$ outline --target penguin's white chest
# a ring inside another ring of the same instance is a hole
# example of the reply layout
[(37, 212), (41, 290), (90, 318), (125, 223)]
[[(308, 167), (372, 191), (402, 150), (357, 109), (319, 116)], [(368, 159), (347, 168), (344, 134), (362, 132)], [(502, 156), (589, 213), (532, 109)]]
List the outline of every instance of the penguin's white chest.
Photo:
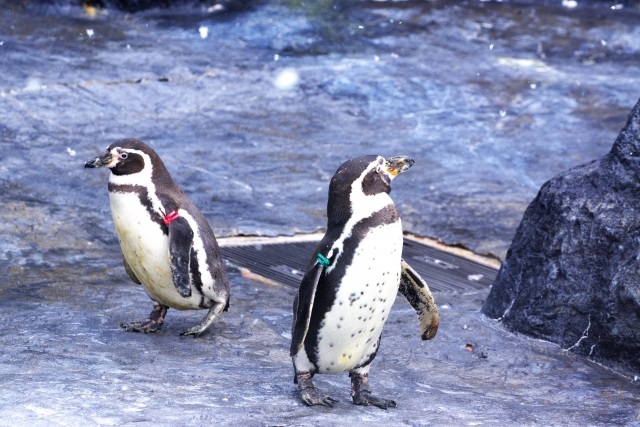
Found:
[(401, 270), (401, 260), (403, 239), (401, 223), (399, 219), (394, 223), (372, 228), (356, 249), (351, 265), (347, 268), (336, 295), (335, 303), (326, 314), (318, 335), (317, 350), (319, 373), (339, 373), (359, 366), (367, 362), (377, 350), (378, 341), (384, 325), (397, 294)]
[(117, 234), (124, 257), (135, 274), (142, 283), (151, 298), (165, 305), (179, 309), (198, 308), (199, 298), (192, 297), (187, 299), (181, 297), (174, 286), (170, 264), (169, 237), (163, 233), (159, 224), (151, 219), (149, 212), (141, 203), (136, 193), (122, 192), (110, 192), (110, 201), (113, 219)]

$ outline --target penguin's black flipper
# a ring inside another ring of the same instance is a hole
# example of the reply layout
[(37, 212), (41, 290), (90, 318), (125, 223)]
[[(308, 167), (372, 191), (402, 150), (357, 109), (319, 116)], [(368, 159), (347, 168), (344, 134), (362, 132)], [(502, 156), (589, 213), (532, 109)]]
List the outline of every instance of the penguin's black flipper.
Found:
[(173, 282), (180, 295), (186, 298), (191, 297), (190, 274), (190, 257), (193, 239), (194, 234), (188, 222), (185, 218), (179, 217), (168, 224), (169, 236), (169, 247), (171, 267)]
[(293, 357), (299, 352), (303, 345), (309, 326), (316, 291), (320, 277), (324, 267), (317, 262), (311, 269), (307, 271), (303, 278), (297, 295), (294, 301), (294, 315), (292, 329), (292, 341), (290, 349), (290, 356)]
[(437, 307), (435, 301), (427, 284), (419, 275), (416, 271), (411, 268), (403, 259), (401, 262), (401, 276), (399, 288), (399, 292), (407, 299), (411, 306), (415, 309), (419, 319), (421, 336), (423, 340), (431, 339), (436, 335), (439, 323), (439, 319)]
[(133, 282), (139, 285), (142, 284), (135, 274), (126, 260), (123, 253), (123, 258), (122, 258), (125, 270), (127, 274), (131, 279)]

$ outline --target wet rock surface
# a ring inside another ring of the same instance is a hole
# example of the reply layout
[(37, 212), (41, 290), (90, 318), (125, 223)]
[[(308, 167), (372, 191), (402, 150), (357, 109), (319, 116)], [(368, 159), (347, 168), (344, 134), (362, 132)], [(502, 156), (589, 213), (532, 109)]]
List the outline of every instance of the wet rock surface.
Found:
[(119, 138), (138, 137), (151, 145), (161, 156), (176, 181), (202, 210), (218, 235), (275, 235), (314, 231), (325, 226), (326, 195), (330, 177), (345, 159), (365, 154), (411, 155), (417, 163), (392, 191), (407, 230), (503, 257), (524, 209), (545, 180), (563, 170), (605, 154), (638, 95), (640, 45), (638, 11), (629, 5), (621, 13), (605, 4), (568, 9), (555, 5), (440, 2), (352, 2), (348, 3), (256, 2), (239, 14), (209, 14), (206, 9), (155, 9), (136, 14), (39, 3), (0, 1), (0, 272), (0, 425), (203, 425), (312, 425), (384, 422), (390, 425), (640, 425), (637, 382), (549, 344), (509, 333), (479, 313), (486, 293), (435, 295), (440, 306), (441, 328), (434, 342), (420, 342), (415, 313), (399, 299), (386, 326), (380, 352), (370, 374), (374, 392), (398, 401), (398, 410), (356, 407), (349, 402), (347, 376), (318, 376), (317, 385), (343, 401), (332, 409), (303, 407), (297, 399), (288, 352), (293, 290), (269, 287), (231, 273), (232, 307), (201, 339), (181, 338), (177, 334), (200, 320), (205, 312), (169, 312), (163, 332), (155, 335), (127, 334), (116, 326), (121, 322), (145, 318), (152, 306), (141, 288), (131, 284), (124, 271), (108, 205), (106, 171), (83, 171), (82, 164)]
[(631, 88), (639, 87), (640, 31), (639, 9), (629, 6), (617, 11), (601, 3), (569, 9), (559, 5), (439, 2), (291, 2), (254, 2), (241, 13), (215, 14), (198, 7), (153, 9), (131, 15), (114, 9), (95, 9), (92, 16), (84, 8), (34, 2), (0, 1), (0, 142), (0, 190), (6, 203), (36, 202), (40, 214), (68, 209), (88, 218), (74, 223), (74, 234), (88, 233), (95, 239), (112, 238), (104, 174), (81, 170), (83, 161), (102, 151), (111, 141), (134, 136), (150, 144), (162, 157), (176, 181), (202, 209), (218, 235), (289, 235), (324, 228), (328, 179), (345, 159), (367, 154), (411, 155), (417, 164), (392, 191), (407, 230), (503, 257), (523, 212), (543, 182), (563, 170), (605, 154), (638, 95)]
[(116, 260), (98, 266), (65, 265), (54, 270), (35, 268), (13, 273), (13, 282), (1, 290), (0, 363), (0, 426), (97, 425), (229, 425), (342, 425), (366, 423), (393, 425), (459, 425), (640, 426), (640, 393), (636, 382), (550, 344), (509, 333), (479, 313), (487, 291), (463, 295), (437, 294), (442, 324), (434, 341), (421, 341), (415, 312), (399, 295), (383, 333), (381, 348), (371, 368), (371, 384), (376, 395), (396, 399), (399, 408), (386, 411), (373, 407), (356, 407), (350, 401), (348, 375), (316, 375), (315, 384), (323, 391), (341, 400), (334, 408), (306, 407), (298, 400), (289, 353), (292, 288), (267, 286), (231, 272), (232, 306), (201, 338), (180, 337), (179, 332), (199, 321), (204, 312), (169, 311), (162, 332), (151, 334), (127, 333), (117, 327), (119, 322), (143, 319), (152, 307), (142, 288), (132, 284)]
[(640, 376), (640, 285), (637, 280), (639, 272), (640, 226), (638, 215), (640, 207), (640, 101), (634, 108), (609, 154), (598, 160), (563, 172), (546, 183), (526, 211), (483, 310), (489, 317), (498, 318), (510, 329), (555, 342), (565, 348), (600, 362), (623, 366)]

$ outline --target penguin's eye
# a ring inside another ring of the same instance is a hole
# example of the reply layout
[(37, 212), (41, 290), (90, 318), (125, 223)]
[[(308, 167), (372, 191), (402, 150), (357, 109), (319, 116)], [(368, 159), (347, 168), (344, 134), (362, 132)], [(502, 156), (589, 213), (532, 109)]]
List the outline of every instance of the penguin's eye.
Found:
[(120, 156), (121, 159), (126, 159), (128, 156), (128, 154), (126, 153), (121, 153)]

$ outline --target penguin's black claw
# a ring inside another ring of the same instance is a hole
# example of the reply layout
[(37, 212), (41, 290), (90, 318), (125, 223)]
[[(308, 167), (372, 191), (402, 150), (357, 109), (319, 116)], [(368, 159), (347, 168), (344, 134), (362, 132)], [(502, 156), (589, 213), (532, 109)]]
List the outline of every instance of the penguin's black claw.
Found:
[(352, 384), (351, 391), (352, 400), (355, 405), (370, 406), (376, 406), (382, 409), (386, 410), (390, 407), (396, 408), (397, 406), (396, 402), (392, 400), (380, 398), (372, 395), (369, 386), (368, 377), (368, 373), (360, 373), (351, 371), (350, 374)]
[(325, 406), (332, 407), (335, 402), (339, 402), (339, 400), (330, 396), (322, 396), (317, 388), (313, 387), (302, 390), (298, 390), (302, 401), (308, 406), (321, 405)]
[(214, 321), (224, 310), (226, 303), (216, 303), (210, 310), (203, 320), (197, 325), (189, 328), (181, 333), (180, 336), (193, 335), (194, 338), (198, 337), (203, 333), (211, 326)]
[(137, 322), (121, 323), (119, 326), (125, 329), (126, 332), (138, 332), (151, 333), (159, 331), (162, 327), (162, 323), (161, 323), (147, 319), (148, 320)]
[(192, 327), (180, 333), (180, 337), (181, 336), (193, 335), (195, 339), (196, 338), (198, 337), (205, 331), (203, 330), (202, 330), (198, 327)]
[(333, 407), (333, 403), (339, 402), (339, 399), (334, 398), (330, 396), (326, 396), (322, 399), (324, 403), (325, 404), (330, 407)]
[(320, 405), (332, 407), (335, 402), (339, 402), (339, 400), (330, 396), (322, 396), (319, 391), (312, 382), (310, 373), (296, 373), (296, 379), (298, 386), (298, 391), (302, 401), (309, 406)]
[(167, 313), (168, 307), (163, 305), (155, 305), (153, 310), (149, 316), (149, 318), (143, 321), (137, 322), (121, 323), (119, 326), (123, 328), (128, 332), (138, 332), (151, 333), (159, 331), (162, 327), (166, 313)]
[(353, 403), (357, 405), (368, 406), (376, 406), (382, 409), (386, 410), (390, 407), (395, 408), (397, 407), (397, 403), (393, 400), (385, 399), (374, 396), (367, 390), (364, 390), (353, 396)]

